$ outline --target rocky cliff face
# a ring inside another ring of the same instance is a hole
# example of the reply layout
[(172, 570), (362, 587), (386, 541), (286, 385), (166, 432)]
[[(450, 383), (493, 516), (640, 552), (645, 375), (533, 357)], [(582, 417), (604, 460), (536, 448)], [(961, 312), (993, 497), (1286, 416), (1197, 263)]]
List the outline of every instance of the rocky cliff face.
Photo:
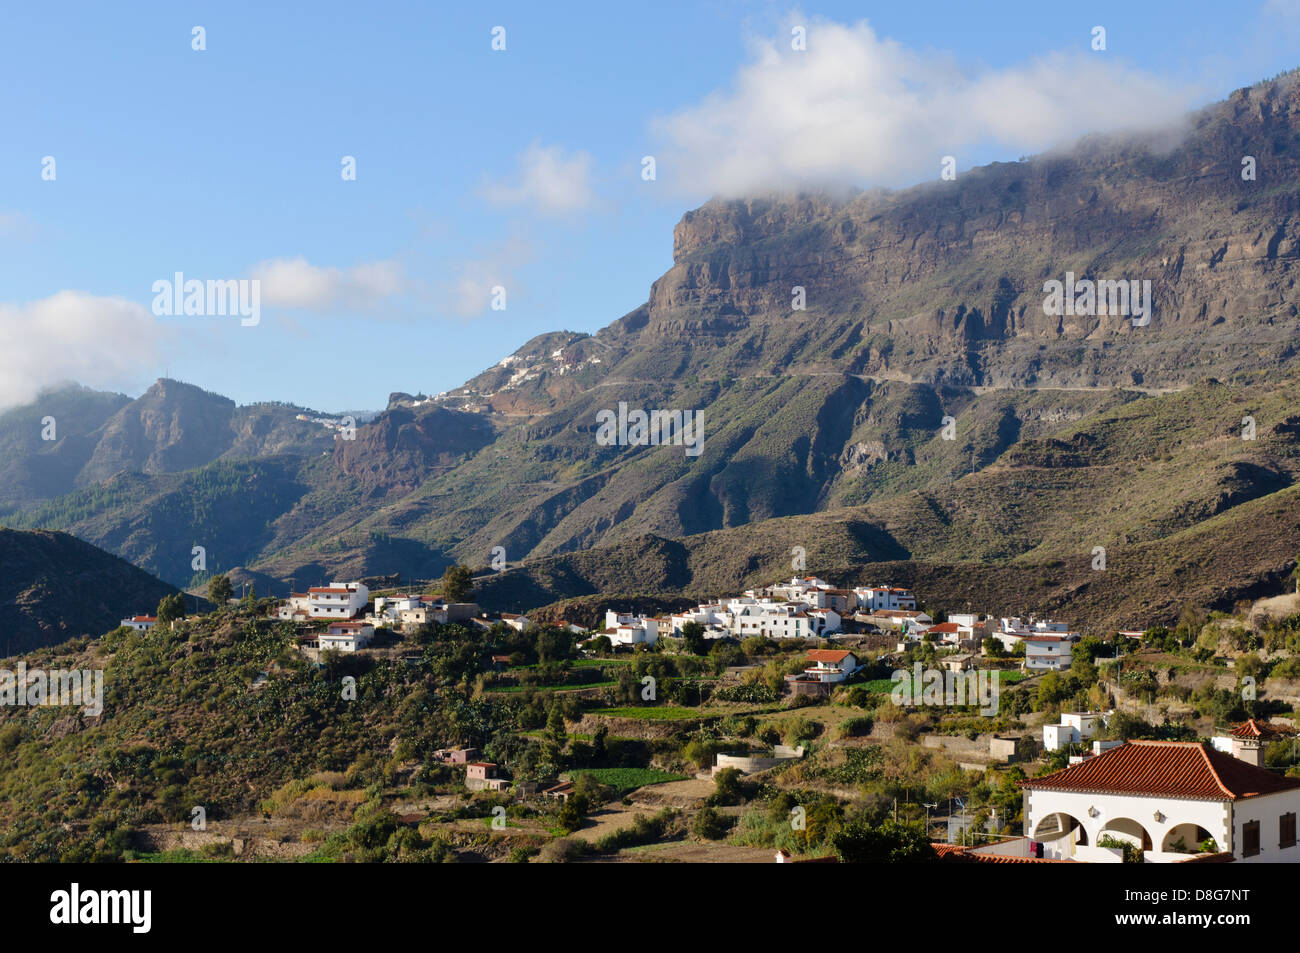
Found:
[(357, 431), (355, 440), (338, 439), (335, 446), (334, 461), (339, 470), (354, 480), (368, 497), (399, 495), (415, 489), (437, 472), (449, 469), (462, 457), (490, 443), (496, 432), (485, 416), (435, 407), (412, 408), (396, 406), (380, 414), (371, 422)]
[[(707, 356), (733, 373), (798, 366), (971, 384), (1178, 385), (1203, 376), (1284, 363), (1293, 356), (1298, 312), (1290, 297), (1300, 239), (1300, 86), (1291, 78), (1239, 92), (1190, 119), (1186, 129), (1138, 138), (1089, 138), (1067, 153), (993, 165), (895, 194), (784, 197), (714, 202), (684, 216), (674, 233), (674, 267), (652, 286), (642, 337), (660, 348), (691, 348), (693, 363)], [(1152, 323), (1135, 328), (1127, 315), (1045, 315), (1043, 284), (1070, 272), (1080, 279), (1150, 280), (1153, 299)], [(806, 311), (793, 309), (794, 288), (804, 288)], [(1242, 179), (1245, 157), (1253, 161), (1255, 179)]]

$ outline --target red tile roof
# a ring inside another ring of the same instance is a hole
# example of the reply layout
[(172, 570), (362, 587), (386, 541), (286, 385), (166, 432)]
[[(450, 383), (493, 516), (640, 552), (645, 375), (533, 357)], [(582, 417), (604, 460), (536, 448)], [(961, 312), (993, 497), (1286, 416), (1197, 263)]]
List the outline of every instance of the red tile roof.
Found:
[(1300, 779), (1283, 777), (1238, 759), (1210, 749), (1198, 742), (1132, 741), (1050, 775), (1018, 782), (1021, 787), (1032, 790), (1052, 790), (1151, 795), (1213, 800), (1233, 800), (1300, 788)]
[(1266, 739), (1289, 736), (1292, 732), (1288, 729), (1265, 722), (1261, 723), (1251, 718), (1244, 723), (1235, 727), (1230, 733), (1233, 737), (1244, 738), (1255, 738)]
[(130, 621), (135, 622), (145, 622), (156, 623), (156, 617), (150, 616), (133, 616)]
[(807, 657), (809, 661), (832, 663), (837, 663), (854, 654), (846, 650), (812, 650), (808, 652)]
[(955, 633), (959, 631), (959, 626), (955, 623), (939, 623), (929, 627), (926, 631), (936, 632)]
[(1066, 863), (1071, 862), (1052, 858), (1043, 858), (974, 853), (967, 847), (953, 844), (939, 843), (931, 844), (941, 861), (954, 862), (993, 863)]

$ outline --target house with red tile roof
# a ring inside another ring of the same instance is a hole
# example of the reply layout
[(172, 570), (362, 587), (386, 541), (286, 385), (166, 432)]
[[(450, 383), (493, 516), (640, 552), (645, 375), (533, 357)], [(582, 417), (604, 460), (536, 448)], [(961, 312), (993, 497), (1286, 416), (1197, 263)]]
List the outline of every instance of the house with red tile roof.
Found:
[(1294, 736), (1295, 732), (1293, 728), (1287, 725), (1278, 725), (1252, 718), (1223, 734), (1210, 739), (1215, 749), (1258, 766), (1262, 766), (1263, 746), (1269, 742)]
[[(1146, 862), (1177, 862), (1201, 852), (1230, 854), (1236, 862), (1300, 862), (1300, 849), (1296, 837), (1296, 818), (1300, 811), (1300, 778), (1290, 778), (1196, 742), (1131, 741), (1049, 775), (1018, 782), (1024, 793), (1024, 831), (1031, 841), (1042, 844), (1043, 857), (1099, 862), (1120, 862), (1123, 852), (1112, 845), (1127, 844), (1142, 850)], [(1203, 843), (1212, 849), (1197, 851)]]
[(366, 606), (369, 600), (369, 588), (360, 582), (339, 582), (335, 581), (326, 586), (308, 588), (308, 615), (314, 619), (351, 619), (357, 616)]
[(151, 629), (156, 625), (157, 620), (155, 616), (138, 615), (121, 620), (120, 625), (140, 631), (147, 631)]

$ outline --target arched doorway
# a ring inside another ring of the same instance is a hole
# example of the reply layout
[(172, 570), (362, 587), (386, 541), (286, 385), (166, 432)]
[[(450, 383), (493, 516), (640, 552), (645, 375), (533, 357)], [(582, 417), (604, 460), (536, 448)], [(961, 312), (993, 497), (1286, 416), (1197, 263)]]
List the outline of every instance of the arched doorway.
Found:
[(1161, 852), (1196, 854), (1199, 850), (1199, 845), (1212, 837), (1209, 831), (1198, 825), (1191, 823), (1183, 823), (1173, 826), (1164, 836), (1161, 847)]
[(1049, 854), (1062, 858), (1072, 857), (1075, 847), (1088, 845), (1087, 831), (1078, 819), (1067, 813), (1055, 812), (1041, 819), (1034, 829), (1032, 839), (1043, 844)]
[(1137, 821), (1127, 818), (1117, 818), (1107, 822), (1100, 833), (1098, 840), (1108, 835), (1118, 840), (1130, 843), (1144, 851), (1149, 851), (1153, 849), (1151, 837), (1143, 826)]

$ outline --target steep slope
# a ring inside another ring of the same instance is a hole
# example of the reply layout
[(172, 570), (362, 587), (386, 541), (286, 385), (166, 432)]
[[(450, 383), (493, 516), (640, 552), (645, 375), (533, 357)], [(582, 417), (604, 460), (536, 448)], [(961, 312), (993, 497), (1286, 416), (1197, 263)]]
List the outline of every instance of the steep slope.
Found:
[(123, 617), (153, 613), (162, 598), (178, 590), (121, 559), (67, 534), (41, 531), (23, 532), (0, 528), (0, 626), (3, 632), (5, 656), (59, 643), (81, 635), (97, 636), (115, 628)]
[(0, 415), (0, 510), (16, 505), (63, 494), (73, 489), (78, 474), (93, 451), (94, 435), (131, 399), (124, 395), (105, 393), (73, 385), (50, 390), (42, 394), (30, 405), (9, 409)]

